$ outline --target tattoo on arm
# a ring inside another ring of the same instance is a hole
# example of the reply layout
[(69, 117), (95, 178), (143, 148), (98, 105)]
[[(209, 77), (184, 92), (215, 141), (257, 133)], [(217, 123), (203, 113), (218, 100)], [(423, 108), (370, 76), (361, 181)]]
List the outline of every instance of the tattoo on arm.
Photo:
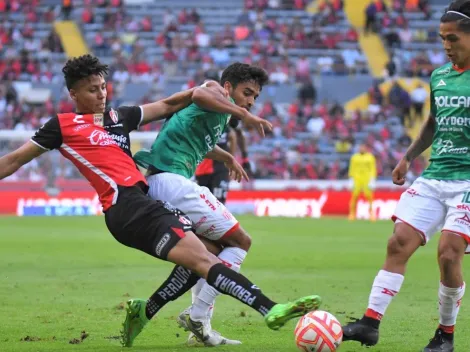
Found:
[(418, 137), (410, 146), (407, 151), (405, 155), (405, 159), (407, 162), (411, 162), (429, 147), (431, 146), (433, 139), (435, 128), (435, 120), (433, 116), (429, 116), (426, 122), (423, 126)]

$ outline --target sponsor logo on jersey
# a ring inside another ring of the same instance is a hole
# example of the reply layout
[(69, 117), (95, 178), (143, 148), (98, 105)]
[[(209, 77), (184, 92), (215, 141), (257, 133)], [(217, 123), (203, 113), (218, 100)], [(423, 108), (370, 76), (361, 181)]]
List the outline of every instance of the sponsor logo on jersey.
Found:
[(76, 115), (73, 120), (73, 122), (77, 123), (78, 125), (79, 123), (82, 124), (86, 122), (83, 119), (83, 115)]
[(123, 136), (124, 135), (108, 134), (107, 132), (98, 130), (94, 130), (90, 135), (88, 138), (89, 139), (91, 144), (94, 145), (106, 146), (107, 145), (116, 144), (127, 149), (128, 149), (127, 142), (127, 137)]
[(82, 124), (80, 125), (79, 125), (73, 128), (75, 129), (72, 129), (76, 132), (77, 132), (86, 128), (90, 127), (92, 125), (90, 124)]
[(166, 233), (167, 234), (164, 234), (156, 246), (156, 253), (159, 257), (160, 256), (162, 251), (166, 245), (169, 241), (171, 237), (170, 234)]
[(114, 128), (123, 127), (123, 124), (121, 123), (112, 125), (106, 126), (103, 127), (106, 129)]
[(469, 148), (467, 147), (454, 147), (453, 142), (450, 140), (446, 140), (438, 139), (435, 149), (437, 155), (448, 154), (467, 154)]
[(438, 74), (446, 75), (450, 73), (450, 67), (448, 67), (443, 69), (442, 69), (436, 72)]
[(111, 109), (109, 113), (110, 118), (111, 118), (115, 125), (116, 124), (118, 123), (118, 116), (116, 111), (112, 109)]
[(108, 146), (106, 145), (116, 144), (116, 143), (111, 136), (107, 133), (103, 131), (97, 130), (93, 130), (93, 131), (88, 138), (91, 144), (93, 145)]
[(94, 124), (98, 126), (103, 127), (104, 125), (104, 115), (102, 114), (95, 114), (93, 115), (94, 119)]
[(437, 87), (442, 86), (446, 86), (446, 82), (445, 84), (444, 80), (441, 79), (437, 85)]
[(435, 97), (435, 104), (438, 108), (447, 107), (452, 107), (456, 108), (461, 107), (469, 108), (470, 106), (470, 97), (464, 96), (438, 96), (440, 97)]
[(470, 117), (437, 117), (436, 120), (439, 126), (470, 126)]

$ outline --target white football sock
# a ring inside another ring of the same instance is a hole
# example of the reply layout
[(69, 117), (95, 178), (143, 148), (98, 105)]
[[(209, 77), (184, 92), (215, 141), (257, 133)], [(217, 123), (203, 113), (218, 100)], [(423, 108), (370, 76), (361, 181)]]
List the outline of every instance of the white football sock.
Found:
[[(404, 280), (404, 276), (400, 274), (389, 272), (384, 270), (380, 270), (374, 281), (369, 299), (368, 311), (365, 315), (375, 319), (380, 320), (395, 295), (399, 292)], [(371, 310), (379, 315), (372, 316), (370, 310)]]
[[(213, 313), (213, 305), (216, 298), (221, 293), (204, 281), (204, 284), (197, 297), (193, 302), (190, 314), (191, 319), (195, 321), (201, 321), (208, 317), (211, 318)], [(226, 266), (239, 273), (241, 264), (244, 260), (247, 254), (247, 252), (239, 248), (231, 247), (227, 247), (222, 250), (218, 257)]]
[(192, 304), (194, 304), (198, 295), (200, 292), (203, 286), (206, 281), (204, 279), (200, 279), (196, 284), (191, 290), (192, 294)]
[(439, 298), (439, 310), (440, 318), (439, 323), (444, 326), (453, 326), (456, 324), (457, 316), (459, 312), (461, 300), (464, 296), (466, 284), (464, 283), (461, 287), (455, 288), (451, 288), (447, 287), (440, 283), (439, 292), (438, 294)]

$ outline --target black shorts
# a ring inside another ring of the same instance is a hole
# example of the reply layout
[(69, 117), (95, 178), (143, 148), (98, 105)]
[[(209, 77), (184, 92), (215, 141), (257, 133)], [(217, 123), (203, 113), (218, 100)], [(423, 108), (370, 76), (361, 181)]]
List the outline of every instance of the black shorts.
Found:
[(221, 172), (218, 172), (211, 174), (196, 176), (196, 180), (199, 185), (208, 188), (211, 192), (218, 200), (220, 203), (225, 204), (229, 187), (229, 181), (230, 183), (229, 174), (226, 170)]
[(192, 221), (182, 212), (166, 202), (152, 200), (145, 192), (143, 187), (136, 186), (130, 187), (119, 187), (119, 194), (117, 203), (110, 208), (105, 213), (105, 220), (107, 227), (116, 240), (125, 245), (142, 251), (160, 259), (166, 260), (169, 252), (181, 239), (185, 237), (185, 232), (192, 230)]

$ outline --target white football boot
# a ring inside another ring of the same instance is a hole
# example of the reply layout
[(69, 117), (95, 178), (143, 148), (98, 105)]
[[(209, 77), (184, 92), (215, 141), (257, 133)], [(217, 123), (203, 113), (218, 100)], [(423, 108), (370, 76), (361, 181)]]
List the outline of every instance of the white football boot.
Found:
[(190, 308), (186, 308), (177, 318), (178, 325), (186, 331), (191, 331), (187, 342), (189, 346), (208, 346), (212, 347), (222, 345), (240, 345), (241, 341), (236, 340), (232, 340), (224, 337), (218, 332), (212, 329), (209, 318), (205, 319), (201, 322), (191, 320), (190, 315)]

